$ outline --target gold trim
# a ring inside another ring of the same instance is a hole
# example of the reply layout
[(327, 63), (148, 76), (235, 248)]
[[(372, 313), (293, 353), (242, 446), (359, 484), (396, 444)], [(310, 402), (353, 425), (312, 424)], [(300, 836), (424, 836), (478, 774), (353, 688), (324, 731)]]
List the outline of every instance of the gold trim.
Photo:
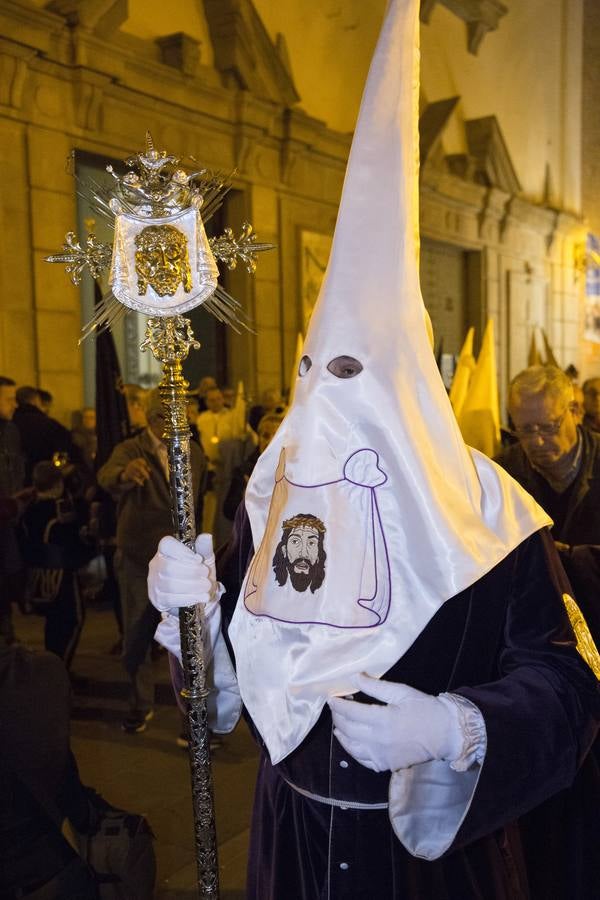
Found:
[(572, 626), (576, 639), (577, 649), (581, 656), (592, 670), (599, 681), (600, 679), (600, 655), (581, 610), (573, 598), (568, 593), (563, 593), (562, 598)]

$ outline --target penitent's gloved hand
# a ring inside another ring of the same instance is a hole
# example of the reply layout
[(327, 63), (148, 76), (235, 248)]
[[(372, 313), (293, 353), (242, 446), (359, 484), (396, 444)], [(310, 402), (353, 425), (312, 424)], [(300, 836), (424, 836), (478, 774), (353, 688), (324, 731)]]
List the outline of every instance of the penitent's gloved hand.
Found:
[(451, 700), (426, 694), (407, 685), (384, 681), (362, 674), (357, 677), (356, 683), (359, 690), (385, 704), (367, 704), (334, 697), (328, 701), (332, 714), (335, 735), (344, 748), (361, 764), (377, 772), (389, 770), (396, 771), (434, 759), (454, 761), (462, 754), (465, 740), (457, 710)]
[(178, 612), (180, 608), (201, 604), (203, 617), (205, 658), (207, 662), (211, 658), (220, 627), (219, 602), (223, 589), (216, 579), (214, 554), (211, 534), (201, 534), (195, 540), (195, 552), (170, 535), (161, 539), (157, 552), (149, 564), (148, 581), (148, 595), (152, 604), (164, 616), (155, 633), (155, 639), (181, 661)]

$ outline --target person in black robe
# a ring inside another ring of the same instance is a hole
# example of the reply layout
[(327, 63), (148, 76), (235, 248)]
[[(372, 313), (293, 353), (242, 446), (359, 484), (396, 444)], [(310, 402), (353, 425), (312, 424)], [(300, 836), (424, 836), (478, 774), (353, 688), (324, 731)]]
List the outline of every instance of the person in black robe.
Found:
[[(247, 900), (513, 900), (531, 896), (516, 819), (571, 783), (596, 734), (600, 713), (598, 682), (577, 649), (562, 595), (571, 593), (547, 530), (548, 518), (525, 492), (481, 454), (470, 453), (460, 438), (428, 340), (416, 269), (415, 147), (417, 0), (391, 0), (372, 64), (355, 133), (327, 274), (308, 329), (291, 409), (252, 474), (229, 548), (218, 560), (217, 573), (226, 591), (219, 590), (205, 534), (196, 539), (196, 554), (172, 538), (164, 538), (150, 564), (149, 597), (164, 614), (161, 637), (177, 629), (177, 607), (207, 605), (205, 645), (213, 651), (214, 704), (221, 716), (214, 728), (225, 731), (234, 724), (233, 680), (225, 665), (235, 659), (240, 687), (261, 752), (250, 840)], [(327, 577), (314, 594), (299, 587), (284, 593), (273, 576), (280, 533), (294, 520), (304, 558), (292, 558), (305, 573), (326, 560), (321, 534), (327, 538)], [(404, 717), (402, 729), (387, 727), (402, 718), (401, 702), (372, 703), (385, 693), (413, 697), (415, 714)], [(350, 734), (351, 718), (388, 723), (363, 727), (361, 739)], [(379, 749), (392, 731), (391, 751), (404, 759), (384, 761)], [(379, 619), (373, 628), (358, 615), (371, 603)], [(212, 634), (220, 613), (225, 629)], [(253, 573), (240, 591), (251, 558)]]
[[(407, 653), (382, 678), (387, 681), (402, 682), (431, 695), (448, 690), (473, 702), (483, 712), (487, 734), (487, 751), (472, 802), (449, 850), (439, 859), (418, 858), (407, 851), (392, 830), (387, 808), (390, 772), (373, 773), (354, 760), (333, 735), (331, 715), (328, 706), (299, 748), (274, 767), (251, 720), (249, 724), (262, 750), (250, 839), (247, 900), (314, 900), (318, 898), (437, 900), (519, 900), (532, 897), (517, 818), (571, 783), (595, 736), (600, 715), (600, 698), (596, 678), (578, 653), (562, 597), (571, 590), (546, 528), (530, 537), (483, 578), (443, 605)], [(225, 628), (231, 616), (253, 548), (248, 518), (240, 507), (232, 540), (217, 560), (217, 573), (226, 590), (221, 600)], [(555, 897), (587, 897), (584, 885), (573, 883)], [(552, 859), (547, 855), (536, 862), (552, 869)]]

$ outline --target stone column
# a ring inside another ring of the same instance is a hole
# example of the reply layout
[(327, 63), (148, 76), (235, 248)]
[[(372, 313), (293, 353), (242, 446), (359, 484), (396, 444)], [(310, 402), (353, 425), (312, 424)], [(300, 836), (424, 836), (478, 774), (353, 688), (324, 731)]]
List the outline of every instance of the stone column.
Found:
[(45, 263), (44, 257), (62, 246), (66, 232), (77, 229), (75, 180), (68, 170), (68, 161), (72, 146), (72, 139), (64, 133), (30, 124), (27, 130), (27, 162), (31, 216), (31, 253), (33, 277), (32, 291), (37, 363), (37, 379), (39, 386), (48, 390), (56, 397), (52, 413), (70, 427), (67, 411), (81, 407), (83, 401), (82, 386), (82, 362), (78, 341), (81, 325), (80, 290), (72, 285), (61, 268)]

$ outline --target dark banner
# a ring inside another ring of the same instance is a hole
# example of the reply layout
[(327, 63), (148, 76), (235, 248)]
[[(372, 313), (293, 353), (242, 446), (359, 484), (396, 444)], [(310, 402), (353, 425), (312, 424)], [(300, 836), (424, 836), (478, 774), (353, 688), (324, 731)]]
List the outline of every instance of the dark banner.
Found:
[[(122, 378), (114, 341), (109, 327), (96, 336), (96, 393), (97, 443), (96, 467), (100, 468), (108, 459), (115, 445), (129, 436), (129, 424), (126, 401), (122, 389)], [(97, 281), (94, 288), (96, 306), (102, 299), (102, 292)]]

